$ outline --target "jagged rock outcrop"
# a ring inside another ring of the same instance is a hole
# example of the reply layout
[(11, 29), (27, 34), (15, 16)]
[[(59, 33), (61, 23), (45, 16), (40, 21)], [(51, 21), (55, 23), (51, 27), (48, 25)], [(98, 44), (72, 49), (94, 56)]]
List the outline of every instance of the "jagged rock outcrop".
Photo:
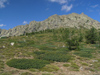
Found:
[(90, 29), (89, 28), (93, 27), (97, 29), (99, 29), (100, 27), (100, 23), (98, 21), (94, 20), (83, 13), (81, 14), (71, 13), (73, 14), (59, 16), (59, 15), (56, 14), (43, 21), (40, 22), (32, 21), (28, 24), (24, 25), (17, 26), (12, 29), (7, 30), (3, 29), (0, 29), (0, 37), (9, 36), (15, 36), (22, 35), (22, 34), (34, 32), (43, 30), (48, 29), (53, 29), (63, 27), (65, 28), (70, 27), (74, 27), (78, 28), (82, 27), (86, 28)]

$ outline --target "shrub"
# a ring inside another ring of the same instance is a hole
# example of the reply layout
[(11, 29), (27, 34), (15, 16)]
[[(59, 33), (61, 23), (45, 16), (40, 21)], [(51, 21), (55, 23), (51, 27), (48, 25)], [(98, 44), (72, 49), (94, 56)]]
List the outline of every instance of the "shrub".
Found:
[(71, 60), (71, 56), (69, 55), (65, 52), (59, 52), (61, 51), (57, 52), (56, 51), (54, 52), (50, 52), (46, 53), (43, 55), (38, 56), (39, 60), (40, 59), (51, 61), (55, 61), (62, 62), (67, 62), (70, 58)]
[(94, 56), (91, 54), (95, 52), (95, 49), (88, 48), (84, 48), (84, 47), (79, 51), (77, 51), (73, 54), (83, 57), (92, 58)]
[(35, 59), (34, 60), (32, 59), (13, 59), (7, 62), (7, 64), (8, 66), (20, 69), (27, 69), (34, 68), (39, 69), (43, 67), (47, 64), (49, 64), (49, 62), (48, 61)]
[(75, 38), (72, 38), (68, 40), (67, 41), (68, 49), (71, 50), (80, 50), (79, 47), (79, 43), (78, 39), (74, 37)]
[(91, 53), (87, 52), (79, 51), (81, 52), (76, 52), (73, 54), (83, 57), (92, 58), (93, 57)]

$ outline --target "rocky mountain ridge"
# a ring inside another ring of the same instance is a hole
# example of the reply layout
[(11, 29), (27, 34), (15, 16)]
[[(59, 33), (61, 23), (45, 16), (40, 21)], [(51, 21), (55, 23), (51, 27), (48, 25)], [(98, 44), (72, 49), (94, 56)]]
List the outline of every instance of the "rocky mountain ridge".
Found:
[(7, 30), (3, 29), (0, 29), (0, 37), (3, 37), (8, 36), (6, 37), (11, 36), (17, 36), (22, 35), (26, 33), (28, 33), (44, 30), (49, 29), (53, 29), (63, 27), (64, 28), (71, 27), (82, 28), (80, 27), (88, 28), (88, 29), (92, 27), (97, 28), (95, 29), (100, 29), (100, 23), (98, 21), (94, 20), (83, 13), (79, 14), (73, 13), (72, 14), (66, 15), (62, 15), (60, 16), (56, 14), (43, 21), (40, 22), (32, 21), (28, 24), (24, 25), (17, 26), (12, 29)]

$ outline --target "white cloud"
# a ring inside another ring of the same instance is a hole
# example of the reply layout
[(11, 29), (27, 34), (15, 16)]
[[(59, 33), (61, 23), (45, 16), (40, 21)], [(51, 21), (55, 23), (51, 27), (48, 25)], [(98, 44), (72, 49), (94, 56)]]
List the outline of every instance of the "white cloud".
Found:
[(1, 24), (0, 23), (0, 27), (6, 26), (7, 25)]
[(27, 24), (27, 21), (24, 21), (23, 24)]
[(64, 4), (68, 2), (68, 0), (50, 0), (49, 1), (54, 2), (61, 3), (59, 4)]
[(62, 6), (61, 10), (65, 10), (67, 12), (71, 10), (73, 6), (73, 5), (72, 3), (69, 7), (68, 5), (70, 1), (76, 1), (74, 0), (48, 0), (51, 2), (55, 2), (61, 4)]
[(5, 3), (7, 3), (7, 0), (0, 0), (0, 8), (4, 8), (5, 7)]
[(71, 10), (73, 6), (72, 3), (70, 6), (66, 5), (63, 5), (61, 10), (65, 10), (67, 12)]
[(98, 3), (97, 5), (92, 6), (90, 7), (95, 8), (99, 6)]

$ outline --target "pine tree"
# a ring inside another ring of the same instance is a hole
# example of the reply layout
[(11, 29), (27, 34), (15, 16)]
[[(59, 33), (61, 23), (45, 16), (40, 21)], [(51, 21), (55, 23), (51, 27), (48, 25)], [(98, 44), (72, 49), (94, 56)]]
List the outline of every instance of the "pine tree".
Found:
[(98, 47), (100, 48), (100, 32), (99, 30), (97, 39), (98, 43)]
[(85, 35), (86, 39), (86, 43), (88, 43), (95, 44), (97, 40), (97, 33), (95, 28), (93, 27), (88, 31), (86, 33), (86, 37)]

